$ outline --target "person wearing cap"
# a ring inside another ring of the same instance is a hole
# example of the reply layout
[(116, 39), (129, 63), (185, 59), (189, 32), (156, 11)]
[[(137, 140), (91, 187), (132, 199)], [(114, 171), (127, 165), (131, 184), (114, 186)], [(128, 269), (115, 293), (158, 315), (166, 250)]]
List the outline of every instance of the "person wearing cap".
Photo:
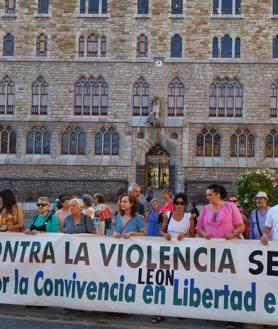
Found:
[(251, 212), (250, 219), (250, 239), (256, 240), (260, 240), (263, 234), (263, 232), (267, 216), (269, 210), (267, 193), (263, 191), (259, 191), (256, 196), (255, 198), (256, 202), (256, 209), (255, 209)]
[(270, 208), (267, 214), (267, 215), (264, 228), (263, 230), (263, 234), (261, 238), (261, 243), (264, 245), (268, 245), (268, 241), (271, 240), (278, 241), (278, 203), (277, 205)]

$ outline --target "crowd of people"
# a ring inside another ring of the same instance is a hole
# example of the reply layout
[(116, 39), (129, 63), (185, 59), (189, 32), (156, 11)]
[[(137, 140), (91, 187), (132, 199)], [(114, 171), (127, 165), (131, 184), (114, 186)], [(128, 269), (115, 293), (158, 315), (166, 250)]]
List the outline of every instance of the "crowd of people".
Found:
[(35, 234), (39, 232), (63, 232), (69, 234), (85, 233), (100, 234), (105, 234), (107, 229), (114, 229), (113, 235), (117, 238), (122, 237), (127, 238), (134, 235), (163, 236), (168, 240), (173, 239), (181, 240), (186, 237), (201, 237), (207, 239), (213, 238), (238, 239), (252, 239), (261, 240), (262, 244), (266, 245), (270, 239), (278, 240), (278, 221), (277, 217), (278, 205), (271, 208), (269, 206), (267, 193), (259, 190), (255, 197), (256, 207), (249, 216), (239, 205), (239, 197), (235, 194), (228, 195), (227, 191), (222, 185), (212, 184), (207, 187), (206, 194), (208, 204), (202, 207), (200, 211), (196, 206), (196, 201), (191, 201), (187, 209), (188, 200), (184, 193), (179, 193), (173, 196), (170, 191), (164, 191), (163, 196), (163, 202), (157, 198), (151, 189), (147, 190), (145, 204), (141, 200), (141, 189), (138, 184), (134, 183), (129, 186), (127, 192), (123, 189), (119, 190), (117, 208), (115, 212), (105, 203), (104, 195), (97, 193), (92, 196), (88, 194), (67, 196), (62, 194), (52, 205), (48, 197), (42, 196), (37, 201), (37, 213), (32, 219), (28, 228), (24, 227), (23, 211), (16, 201), (14, 193), (9, 189), (0, 190), (0, 232), (23, 232), (27, 234)]
[[(260, 240), (263, 245), (267, 245), (269, 240), (278, 240), (278, 205), (270, 208), (268, 203), (269, 199), (266, 192), (258, 191), (255, 197), (256, 207), (249, 216), (239, 205), (239, 197), (235, 194), (228, 195), (227, 191), (222, 185), (212, 184), (207, 187), (206, 196), (208, 203), (199, 210), (196, 206), (196, 202), (191, 200), (187, 209), (188, 200), (184, 193), (177, 193), (174, 197), (170, 191), (163, 192), (163, 202), (157, 198), (151, 188), (147, 190), (145, 204), (141, 200), (141, 189), (138, 184), (134, 183), (129, 186), (126, 192), (123, 188), (117, 192), (118, 204), (115, 213), (105, 202), (104, 196), (98, 192), (92, 196), (88, 194), (67, 196), (62, 194), (52, 205), (48, 197), (43, 196), (39, 198), (36, 204), (37, 208), (37, 213), (32, 219), (29, 226), (25, 229), (22, 209), (17, 203), (14, 193), (9, 189), (0, 190), (0, 232), (23, 232), (27, 234), (36, 234), (40, 232), (62, 232), (66, 234), (77, 234), (81, 233), (98, 234), (105, 234), (107, 229), (113, 229), (113, 237), (127, 239), (133, 236), (161, 236), (168, 240), (174, 239), (180, 241), (188, 237), (197, 237), (206, 239), (217, 238), (223, 238), (227, 240), (236, 239), (251, 239)], [(152, 320), (153, 324), (161, 321), (165, 318), (157, 314)]]

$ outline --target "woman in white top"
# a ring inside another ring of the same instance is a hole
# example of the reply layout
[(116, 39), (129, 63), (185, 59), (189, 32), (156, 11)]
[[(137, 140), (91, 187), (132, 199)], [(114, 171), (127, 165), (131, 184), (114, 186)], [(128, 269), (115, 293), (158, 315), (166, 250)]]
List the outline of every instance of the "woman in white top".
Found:
[(195, 237), (195, 230), (194, 217), (189, 213), (185, 213), (187, 198), (184, 193), (179, 193), (175, 195), (173, 202), (174, 204), (174, 212), (167, 212), (163, 217), (163, 221), (161, 231), (165, 238), (170, 241), (172, 237), (180, 241), (186, 237)]

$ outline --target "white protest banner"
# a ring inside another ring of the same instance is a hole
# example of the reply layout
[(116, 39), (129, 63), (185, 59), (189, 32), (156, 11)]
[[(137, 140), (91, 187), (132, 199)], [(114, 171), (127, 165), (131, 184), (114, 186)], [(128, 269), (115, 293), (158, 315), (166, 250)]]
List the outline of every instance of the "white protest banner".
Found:
[(258, 241), (238, 240), (228, 241), (220, 239), (207, 240), (195, 238), (169, 242), (162, 238), (138, 237), (126, 240), (109, 237), (84, 234), (74, 235), (44, 233), (33, 236), (16, 233), (0, 233), (0, 303), (54, 306), (88, 310), (173, 316), (192, 318), (278, 325), (277, 301), (278, 297), (278, 242), (271, 242), (265, 247)]

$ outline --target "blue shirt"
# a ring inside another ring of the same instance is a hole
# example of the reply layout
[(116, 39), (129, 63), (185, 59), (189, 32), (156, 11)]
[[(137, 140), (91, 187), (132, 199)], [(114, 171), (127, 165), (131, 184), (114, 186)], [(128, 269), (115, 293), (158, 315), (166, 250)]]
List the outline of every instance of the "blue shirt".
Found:
[(80, 222), (77, 224), (75, 224), (73, 219), (71, 215), (70, 215), (65, 218), (64, 225), (64, 233), (74, 234), (85, 233), (91, 233), (95, 228), (93, 221), (93, 219), (89, 216), (86, 215), (82, 213), (81, 215)]
[(158, 217), (160, 214), (160, 209), (156, 214), (153, 209), (152, 209), (149, 214), (148, 219), (148, 223), (147, 236), (160, 236), (160, 232), (161, 228), (160, 224), (158, 222)]
[[(260, 240), (261, 239), (261, 235), (258, 228), (256, 218), (256, 209), (252, 211), (250, 217), (250, 239), (256, 240)], [(265, 224), (266, 219), (269, 208), (267, 208), (267, 210), (262, 213), (259, 211), (257, 211), (258, 215), (258, 219), (259, 227), (261, 231), (262, 234)]]
[(121, 234), (132, 232), (139, 232), (144, 231), (145, 227), (145, 223), (143, 218), (140, 214), (136, 213), (134, 217), (132, 218), (124, 229), (123, 232), (121, 232), (121, 230), (124, 225), (122, 217), (122, 215), (118, 214), (116, 218), (115, 227), (115, 232), (121, 233), (120, 232), (123, 233)]

